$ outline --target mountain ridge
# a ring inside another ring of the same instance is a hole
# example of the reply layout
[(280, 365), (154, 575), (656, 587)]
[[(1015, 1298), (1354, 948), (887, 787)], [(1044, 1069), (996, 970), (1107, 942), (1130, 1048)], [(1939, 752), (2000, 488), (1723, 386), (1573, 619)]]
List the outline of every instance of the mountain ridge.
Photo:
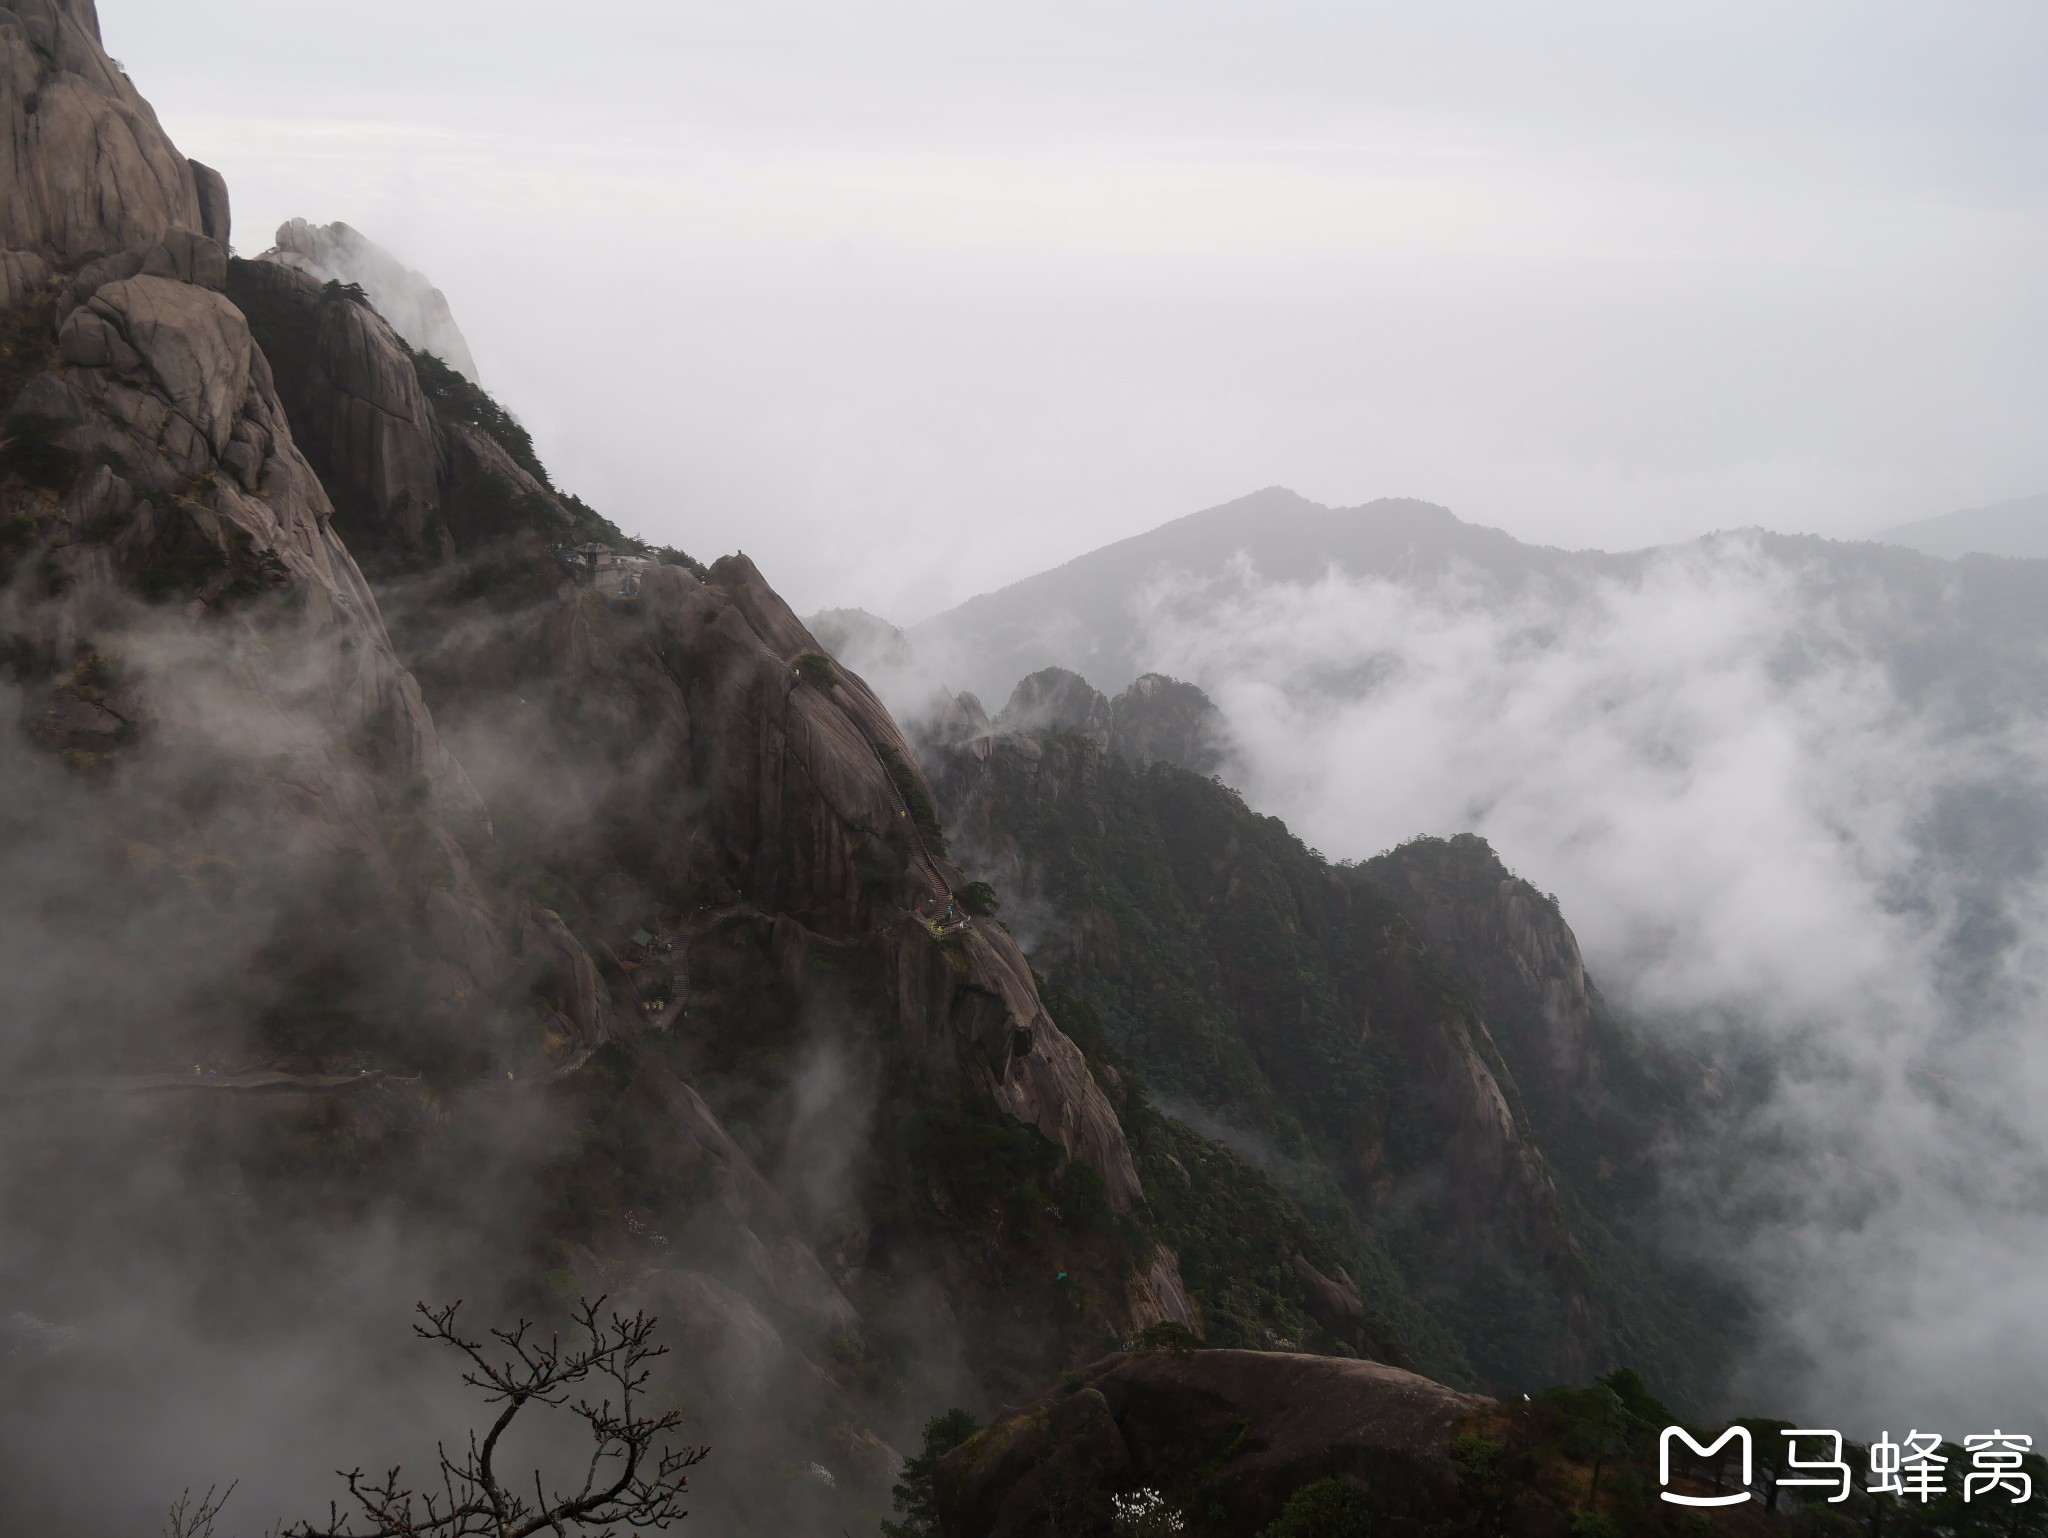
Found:
[[(1350, 1241), (1345, 1261), (1434, 1377), (1500, 1391), (1636, 1366), (1688, 1405), (1713, 1401), (1724, 1365), (1692, 1339), (1695, 1308), (1733, 1325), (1743, 1305), (1724, 1279), (1704, 1280), (1693, 1297), (1676, 1278), (1697, 1260), (1661, 1254), (1658, 1171), (1704, 1093), (1697, 1067), (1652, 1046), (1615, 1017), (1587, 975), (1571, 930), (1551, 900), (1512, 873), (1473, 835), (1418, 840), (1365, 863), (1333, 865), (1197, 768), (1118, 752), (1109, 726), (1160, 698), (1141, 683), (1112, 705), (1071, 677), (1044, 707), (988, 719), (971, 706), (951, 712), (922, 750), (964, 861), (1017, 907), (1034, 967), (1097, 1014), (1101, 1033), (1161, 1098), (1194, 1103), (1181, 1119), (1229, 1121), (1295, 1173), (1281, 1184)], [(1240, 1319), (1222, 1343), (1257, 1346), (1263, 1325)]]
[(1524, 546), (1502, 531), (1465, 523), (1441, 506), (1409, 498), (1387, 498), (1349, 508), (1330, 508), (1278, 486), (1175, 519), (967, 601), (906, 630), (911, 643), (958, 687), (1001, 698), (1022, 674), (1047, 665), (1065, 667), (1116, 693), (1143, 669), (1124, 607), (1155, 575), (1189, 573), (1199, 577), (1219, 576), (1240, 553), (1248, 554), (1262, 575), (1283, 580), (1314, 580), (1332, 563), (1439, 569), (1448, 553), (1493, 557), (1527, 552), (1538, 567), (1554, 554), (1548, 547)]
[(1889, 526), (1869, 536), (1875, 540), (1904, 546), (1952, 560), (1970, 555), (2027, 559), (2048, 559), (2048, 492)]

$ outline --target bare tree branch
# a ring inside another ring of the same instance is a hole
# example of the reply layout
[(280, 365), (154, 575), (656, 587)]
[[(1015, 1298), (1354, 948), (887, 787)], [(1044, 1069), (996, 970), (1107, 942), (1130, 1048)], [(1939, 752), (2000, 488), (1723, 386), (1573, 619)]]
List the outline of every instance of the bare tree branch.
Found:
[[(285, 1530), (282, 1538), (528, 1538), (543, 1532), (615, 1538), (619, 1526), (660, 1530), (684, 1519), (689, 1470), (702, 1461), (709, 1449), (670, 1445), (683, 1420), (680, 1409), (648, 1415), (639, 1408), (655, 1362), (669, 1350), (653, 1341), (656, 1320), (643, 1312), (600, 1319), (603, 1299), (581, 1303), (574, 1317), (580, 1339), (566, 1349), (556, 1334), (541, 1342), (530, 1320), (488, 1332), (498, 1348), (464, 1337), (455, 1327), (460, 1301), (435, 1309), (419, 1303), (415, 1333), (453, 1347), (469, 1361), (462, 1380), (500, 1408), (480, 1444), (473, 1432), (459, 1460), (437, 1445), (439, 1492), (421, 1492), (402, 1482), (400, 1466), (373, 1482), (359, 1469), (341, 1472), (352, 1508), (346, 1515), (335, 1502), (325, 1525), (308, 1522)], [(572, 1493), (550, 1491), (540, 1470), (534, 1470), (531, 1499), (502, 1483), (493, 1464), (503, 1435), (523, 1410), (534, 1404), (582, 1419), (593, 1443), (581, 1486)], [(591, 1380), (608, 1380), (612, 1390), (595, 1403), (570, 1391)]]
[(236, 1480), (215, 1498), (215, 1487), (209, 1486), (195, 1506), (188, 1486), (171, 1505), (166, 1518), (165, 1538), (213, 1538), (215, 1521), (238, 1485)]

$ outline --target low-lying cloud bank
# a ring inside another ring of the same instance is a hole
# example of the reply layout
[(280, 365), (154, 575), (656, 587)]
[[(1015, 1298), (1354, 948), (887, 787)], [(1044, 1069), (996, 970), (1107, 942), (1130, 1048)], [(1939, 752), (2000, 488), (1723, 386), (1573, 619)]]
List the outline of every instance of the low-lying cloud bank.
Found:
[(1161, 581), (1142, 595), (1148, 666), (1197, 681), (1215, 697), (1236, 735), (1236, 775), (1250, 798), (1336, 858), (1368, 855), (1417, 834), (1477, 830), (1518, 870), (1557, 893), (1609, 995), (1676, 1043), (1711, 1041), (1736, 1064), (1727, 1137), (1692, 1172), (1700, 1227), (1730, 1230), (1762, 1299), (1769, 1339), (1749, 1370), (1743, 1397), (1830, 1425), (1939, 1427), (1951, 1435), (2022, 1421), (2048, 1398), (2048, 1333), (2037, 1329), (2036, 1280), (2048, 1258), (2048, 1142), (2035, 1115), (2048, 1072), (2040, 978), (2048, 944), (2040, 836), (2048, 821), (2048, 733), (2023, 699), (1976, 701), (1903, 663), (1893, 641), (1927, 617), (1881, 583), (1845, 574), (1830, 549), (1735, 536), (1505, 592), (1478, 572), (1412, 582), (1331, 574), (1316, 582), (1264, 582), (1242, 569), (1211, 583)]

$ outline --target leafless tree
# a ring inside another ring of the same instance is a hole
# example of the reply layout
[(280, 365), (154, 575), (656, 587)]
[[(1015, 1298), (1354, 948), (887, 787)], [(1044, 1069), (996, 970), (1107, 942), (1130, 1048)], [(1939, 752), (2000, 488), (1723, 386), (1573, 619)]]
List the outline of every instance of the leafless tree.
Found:
[(166, 1521), (165, 1538), (213, 1538), (216, 1519), (236, 1488), (236, 1484), (232, 1483), (216, 1497), (213, 1485), (194, 1503), (189, 1487), (170, 1505)]
[[(496, 1345), (463, 1337), (455, 1323), (460, 1301), (435, 1310), (419, 1303), (416, 1334), (457, 1348), (470, 1362), (462, 1378), (501, 1408), (480, 1442), (472, 1429), (465, 1454), (452, 1457), (444, 1444), (437, 1448), (439, 1491), (402, 1484), (399, 1466), (378, 1480), (347, 1470), (348, 1504), (332, 1504), (326, 1524), (304, 1523), (285, 1530), (284, 1538), (523, 1538), (545, 1532), (613, 1538), (620, 1523), (638, 1529), (664, 1529), (686, 1517), (687, 1472), (704, 1458), (707, 1448), (670, 1446), (683, 1414), (673, 1409), (649, 1416), (639, 1408), (654, 1360), (669, 1349), (652, 1343), (656, 1320), (644, 1313), (600, 1319), (601, 1299), (581, 1304), (574, 1318), (581, 1338), (566, 1349), (555, 1334), (542, 1343), (530, 1322), (488, 1332)], [(535, 1469), (530, 1496), (502, 1481), (493, 1463), (502, 1438), (517, 1416), (531, 1404), (565, 1411), (585, 1422), (593, 1444), (580, 1488), (551, 1491)], [(584, 1384), (602, 1387), (606, 1396), (593, 1403)]]

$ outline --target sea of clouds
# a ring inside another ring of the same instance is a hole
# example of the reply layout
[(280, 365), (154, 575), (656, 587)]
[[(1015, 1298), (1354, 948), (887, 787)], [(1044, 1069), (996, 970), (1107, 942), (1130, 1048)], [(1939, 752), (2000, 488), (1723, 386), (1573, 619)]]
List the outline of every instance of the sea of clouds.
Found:
[(2048, 1076), (2048, 1031), (2038, 984), (2048, 957), (2048, 896), (2037, 845), (2048, 810), (2048, 733), (2028, 709), (1957, 712), (1950, 691), (1904, 681), (1888, 638), (1909, 622), (1881, 586), (1818, 570), (1763, 538), (1727, 537), (1508, 593), (1474, 573), (1421, 584), (1332, 573), (1313, 583), (1266, 582), (1242, 568), (1214, 581), (1161, 580), (1137, 600), (1148, 625), (1145, 665), (1201, 683), (1230, 722), (1241, 788), (1333, 859), (1367, 856), (1421, 833), (1480, 832), (1516, 871), (1558, 895), (1603, 990), (1649, 1032), (1721, 1060), (1735, 1077), (1722, 1130), (1680, 1174), (1673, 1224), (1735, 1256), (1760, 1300), (1765, 1336), (1741, 1373), (1740, 1407), (1858, 1431), (1936, 1429), (1949, 1436), (2030, 1422), (2048, 1402), (2048, 1332), (2038, 1324), (2037, 1281), (2048, 1258), (2048, 1143), (2036, 1114)]

